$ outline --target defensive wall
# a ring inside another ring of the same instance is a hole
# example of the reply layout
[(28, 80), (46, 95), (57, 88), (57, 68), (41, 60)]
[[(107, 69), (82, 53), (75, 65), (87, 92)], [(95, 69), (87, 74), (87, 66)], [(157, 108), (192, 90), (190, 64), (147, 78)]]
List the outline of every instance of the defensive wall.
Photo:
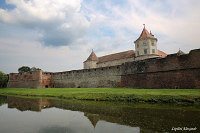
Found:
[(114, 66), (98, 68), (89, 69), (75, 70), (63, 72), (56, 72), (56, 73), (37, 71), (33, 72), (15, 73), (11, 73), (9, 79), (8, 88), (50, 88), (48, 87), (56, 88), (83, 88), (92, 87), (90, 88), (103, 87), (109, 87), (116, 88), (114, 87), (147, 88), (194, 88), (200, 88), (200, 49), (195, 50), (191, 50), (189, 54), (180, 55), (174, 54), (169, 55), (165, 58), (155, 58), (138, 61), (128, 62), (118, 66)]
[(129, 62), (134, 60), (134, 58), (132, 57), (130, 58), (121, 59), (110, 61), (102, 62), (98, 62), (97, 64), (97, 68), (101, 67), (105, 67), (110, 66), (120, 65), (125, 62)]
[(121, 83), (122, 87), (129, 87), (150, 88), (200, 88), (200, 49), (195, 49), (197, 50), (193, 50), (188, 54), (181, 55), (173, 54), (169, 55), (165, 58), (155, 58), (138, 61), (132, 62), (128, 62), (123, 65), (122, 66), (122, 73), (123, 71)]
[(52, 78), (52, 86), (56, 88), (57, 87), (67, 87), (74, 88), (72, 87), (81, 88), (88, 88), (113, 87), (120, 87), (121, 79), (121, 66), (110, 66), (112, 67), (108, 67), (89, 69), (76, 70), (64, 72), (53, 73)]
[(45, 88), (52, 87), (51, 84), (51, 77), (52, 73), (47, 72), (43, 72), (40, 70), (32, 72), (30, 72), (11, 73), (10, 73), (9, 77), (8, 86), (6, 87), (11, 88)]
[(41, 85), (42, 71), (36, 71), (34, 72), (28, 72), (14, 73), (10, 73), (9, 78), (9, 79), (7, 87), (10, 88), (40, 88)]

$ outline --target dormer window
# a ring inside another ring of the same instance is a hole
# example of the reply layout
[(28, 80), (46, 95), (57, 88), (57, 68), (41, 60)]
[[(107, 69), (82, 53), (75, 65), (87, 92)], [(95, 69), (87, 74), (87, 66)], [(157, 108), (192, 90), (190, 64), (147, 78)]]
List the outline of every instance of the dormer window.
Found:
[(152, 46), (154, 46), (155, 45), (153, 40), (152, 42)]
[(146, 42), (143, 42), (143, 45), (146, 46), (147, 46)]

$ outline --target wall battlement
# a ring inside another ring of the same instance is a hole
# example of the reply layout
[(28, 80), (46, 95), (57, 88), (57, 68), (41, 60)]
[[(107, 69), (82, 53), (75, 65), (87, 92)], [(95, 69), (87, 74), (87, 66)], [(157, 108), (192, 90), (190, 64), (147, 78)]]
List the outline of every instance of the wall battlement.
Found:
[(8, 86), (6, 87), (11, 88), (40, 88), (40, 86), (42, 79), (42, 71), (37, 71), (33, 72), (28, 72), (14, 73), (10, 73), (9, 77)]
[(129, 62), (124, 64), (122, 69), (123, 72), (122, 79), (121, 83), (123, 87), (129, 87), (150, 88), (200, 88), (200, 49), (195, 49), (197, 50), (191, 50), (189, 54), (181, 55), (180, 56), (176, 54), (169, 55), (165, 58), (157, 59), (155, 58), (149, 59), (133, 62)]
[(181, 55), (173, 54), (169, 55), (165, 58), (154, 58), (143, 60), (131, 62), (128, 62), (123, 65), (123, 74), (131, 74), (145, 72), (155, 72), (166, 71), (182, 69), (197, 68), (199, 68), (200, 66), (200, 49), (195, 49), (197, 50), (193, 50), (188, 54)]
[(52, 83), (54, 87), (72, 87), (85, 88), (89, 87), (93, 88), (98, 87), (118, 87), (120, 86), (121, 76), (121, 66), (111, 66), (113, 67), (108, 67), (89, 69), (76, 70), (64, 72), (54, 73), (52, 79)]
[(181, 55), (173, 54), (169, 55), (165, 58), (154, 58), (131, 62), (127, 62), (121, 65), (117, 66), (103, 67), (99, 68), (87, 69), (76, 70), (61, 72), (47, 72), (39, 71), (23, 73), (11, 73), (10, 76), (8, 86), (10, 88), (14, 88), (18, 87), (25, 88), (44, 88), (50, 87), (54, 88), (81, 87), (79, 88), (89, 87), (93, 88), (98, 87), (121, 87), (154, 88), (200, 88), (200, 49), (196, 49), (187, 54)]

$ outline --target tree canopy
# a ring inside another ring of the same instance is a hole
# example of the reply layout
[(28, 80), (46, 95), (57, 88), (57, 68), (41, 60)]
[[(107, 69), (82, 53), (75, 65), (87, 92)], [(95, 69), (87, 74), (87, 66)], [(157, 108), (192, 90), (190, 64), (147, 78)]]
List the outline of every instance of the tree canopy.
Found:
[(0, 88), (4, 88), (7, 87), (7, 86), (9, 75), (4, 73), (0, 71)]
[(30, 72), (31, 70), (31, 68), (27, 66), (23, 66), (19, 68), (18, 71), (19, 72)]
[(42, 70), (39, 68), (33, 67), (31, 68), (27, 66), (23, 66), (19, 68), (18, 71), (19, 72), (31, 72), (39, 70)]
[(42, 70), (40, 68), (32, 67), (31, 69), (32, 73), (33, 71)]

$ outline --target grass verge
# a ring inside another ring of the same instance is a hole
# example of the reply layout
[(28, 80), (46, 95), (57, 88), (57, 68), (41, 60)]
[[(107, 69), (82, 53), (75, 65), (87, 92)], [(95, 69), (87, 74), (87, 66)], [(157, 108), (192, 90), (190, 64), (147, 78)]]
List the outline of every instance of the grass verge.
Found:
[(3, 88), (5, 89), (0, 89), (0, 94), (5, 95), (10, 95), (27, 96), (48, 97), (55, 97), (65, 99), (85, 100), (102, 101), (120, 101), (131, 102), (162, 103), (167, 103), (196, 104), (200, 104), (200, 89), (140, 89), (118, 88), (45, 88), (39, 89), (17, 88)]

